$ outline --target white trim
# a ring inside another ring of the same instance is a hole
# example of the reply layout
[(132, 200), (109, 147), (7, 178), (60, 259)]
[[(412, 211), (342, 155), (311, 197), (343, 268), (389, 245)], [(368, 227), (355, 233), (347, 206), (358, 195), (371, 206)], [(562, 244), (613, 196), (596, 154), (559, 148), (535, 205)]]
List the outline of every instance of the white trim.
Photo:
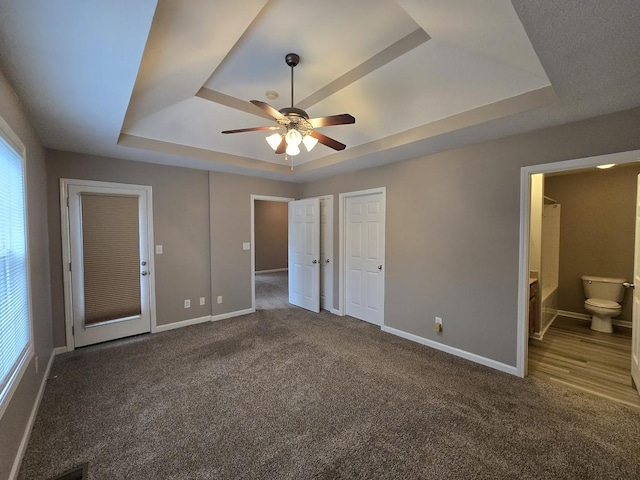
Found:
[(560, 316), (576, 319), (586, 321), (591, 321), (591, 317), (587, 314), (568, 311), (562, 310), (557, 310), (557, 314)]
[[(558, 310), (557, 315), (578, 320), (589, 322), (591, 321), (591, 316), (587, 314), (568, 311)], [(630, 321), (612, 318), (612, 324), (615, 326), (632, 329), (632, 322)]]
[(156, 332), (162, 332), (202, 323), (211, 321), (211, 315), (207, 315), (201, 317), (190, 319), (185, 320), (162, 325), (156, 325)]
[(9, 480), (14, 480), (17, 478), (22, 461), (29, 441), (33, 426), (43, 395), (44, 391), (56, 353), (56, 348), (51, 353), (51, 354), (45, 371), (34, 403), (20, 444), (9, 476)]
[(69, 186), (108, 188), (116, 189), (120, 188), (144, 191), (146, 196), (147, 236), (147, 242), (148, 252), (147, 257), (149, 277), (149, 303), (150, 329), (151, 333), (157, 332), (156, 317), (155, 270), (155, 249), (153, 219), (153, 199), (152, 186), (76, 179), (60, 178), (60, 201), (61, 223), (63, 283), (65, 312), (65, 334), (67, 352), (75, 349), (74, 339), (72, 331), (73, 323), (72, 279), (68, 266), (71, 261), (70, 240), (69, 230), (70, 226), (69, 212), (67, 202)]
[(55, 347), (54, 350), (54, 355), (58, 355), (63, 354), (68, 352), (68, 350), (66, 346), (61, 346), (63, 347)]
[(275, 273), (288, 271), (288, 268), (280, 268), (278, 269), (271, 269), (265, 270), (255, 271), (255, 274), (271, 273)]
[(251, 252), (251, 297), (252, 299), (251, 308), (254, 312), (256, 307), (255, 292), (255, 273), (256, 275), (255, 266), (255, 200), (281, 202), (289, 202), (295, 200), (294, 198), (270, 196), (251, 194), (250, 197), (250, 222), (251, 236), (250, 240)]
[(517, 332), (517, 360), (516, 375), (523, 377), (527, 375), (528, 351), (528, 330), (529, 260), (529, 233), (530, 211), (530, 176), (539, 173), (548, 173), (581, 169), (609, 163), (619, 164), (634, 163), (640, 161), (640, 150), (631, 151), (581, 158), (551, 163), (521, 167), (520, 207), (520, 233), (519, 266)]
[[(329, 254), (331, 265), (330, 269), (331, 273), (331, 290), (328, 294), (324, 292), (325, 299), (329, 300), (328, 304), (331, 305), (331, 308), (325, 308), (325, 310), (333, 311), (334, 302), (333, 293), (334, 282), (335, 274), (333, 265), (335, 265), (334, 244), (334, 194), (329, 194), (317, 197), (320, 201), (324, 200), (328, 202), (330, 207), (328, 210), (327, 217), (328, 220), (326, 224), (331, 229), (330, 234), (330, 244), (325, 246), (325, 252)], [(319, 232), (322, 238), (323, 233)]]
[[(346, 311), (345, 306), (345, 300), (346, 294), (345, 290), (346, 286), (345, 278), (346, 262), (345, 254), (346, 250), (345, 242), (346, 218), (345, 211), (347, 198), (375, 194), (382, 194), (384, 199), (385, 211), (384, 219), (385, 225), (385, 232), (382, 233), (386, 236), (386, 186), (364, 190), (348, 192), (339, 194), (339, 275), (338, 315), (344, 316)], [(386, 265), (383, 266), (383, 287), (386, 282)], [(387, 290), (383, 288), (383, 308), (384, 306), (384, 291)], [(384, 326), (384, 310), (383, 315), (382, 326)], [(386, 251), (383, 254), (386, 260)]]
[(397, 329), (384, 325), (382, 325), (382, 331), (392, 334), (417, 343), (445, 352), (503, 372), (516, 375), (516, 367), (488, 358), (453, 347), (437, 342)]
[(345, 316), (341, 314), (340, 310), (333, 308), (332, 308), (330, 312), (335, 315), (341, 316)]
[(210, 317), (212, 322), (245, 315), (255, 313), (255, 308), (251, 308), (247, 309), (215, 315)]

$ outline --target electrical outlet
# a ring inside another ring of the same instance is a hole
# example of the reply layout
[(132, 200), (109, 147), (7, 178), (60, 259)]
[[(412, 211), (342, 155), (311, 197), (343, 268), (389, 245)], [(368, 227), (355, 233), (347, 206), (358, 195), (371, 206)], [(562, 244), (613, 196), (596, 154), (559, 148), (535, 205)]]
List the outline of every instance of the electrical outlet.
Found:
[(163, 246), (161, 245), (156, 245), (155, 248), (156, 254), (159, 255), (163, 254)]
[(185, 309), (190, 308), (190, 299), (185, 299), (184, 302), (184, 307)]
[(218, 296), (217, 298), (217, 302), (218, 304), (222, 304), (223, 300), (223, 297), (222, 296)]
[(243, 242), (243, 250), (250, 250), (250, 242)]
[(443, 324), (443, 321), (441, 317), (435, 317), (435, 323), (441, 325)]
[(205, 305), (205, 297), (200, 297), (199, 302), (199, 304), (202, 305), (200, 306)]

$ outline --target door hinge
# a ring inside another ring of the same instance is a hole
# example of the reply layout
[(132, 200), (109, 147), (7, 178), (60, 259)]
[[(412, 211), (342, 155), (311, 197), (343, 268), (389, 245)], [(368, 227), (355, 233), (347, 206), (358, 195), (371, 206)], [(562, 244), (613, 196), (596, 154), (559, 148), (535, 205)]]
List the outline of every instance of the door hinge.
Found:
[(72, 271), (72, 264), (73, 263), (69, 262), (69, 271)]
[(69, 196), (67, 195), (66, 199), (67, 207), (69, 207)]
[(72, 336), (76, 335), (75, 334), (75, 328), (76, 327), (72, 326)]

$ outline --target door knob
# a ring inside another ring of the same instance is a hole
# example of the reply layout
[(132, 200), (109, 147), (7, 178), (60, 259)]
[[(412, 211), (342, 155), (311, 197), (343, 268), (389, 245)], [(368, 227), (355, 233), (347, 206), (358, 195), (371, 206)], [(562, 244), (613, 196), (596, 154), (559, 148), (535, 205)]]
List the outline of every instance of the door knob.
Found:
[(378, 270), (382, 270), (382, 265), (378, 265), (377, 269), (378, 267)]
[(327, 259), (326, 258), (325, 263), (330, 263), (330, 261), (331, 260)]
[(148, 275), (149, 272), (145, 271), (144, 271), (140, 273), (142, 274), (140, 275), (144, 276)]
[(147, 262), (146, 261), (142, 261), (141, 264), (142, 266), (146, 266)]
[(316, 260), (315, 258), (312, 262), (313, 264), (317, 264), (318, 262), (317, 258)]

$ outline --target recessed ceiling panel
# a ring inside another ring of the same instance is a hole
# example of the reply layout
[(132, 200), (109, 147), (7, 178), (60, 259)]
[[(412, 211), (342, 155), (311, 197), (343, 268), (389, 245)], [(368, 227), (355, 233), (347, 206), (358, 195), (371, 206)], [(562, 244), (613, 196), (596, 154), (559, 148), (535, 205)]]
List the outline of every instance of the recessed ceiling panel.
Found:
[(376, 140), (483, 106), (547, 86), (549, 82), (523, 70), (500, 61), (450, 44), (432, 39), (309, 109), (309, 115), (321, 116), (329, 113), (347, 111), (357, 118), (355, 128), (332, 128), (331, 132), (339, 135), (350, 147)]
[(274, 90), (281, 95), (273, 104), (277, 109), (290, 105), (290, 70), (284, 59), (285, 54), (291, 52), (298, 53), (302, 59), (295, 71), (295, 101), (303, 99), (419, 28), (413, 20), (394, 0), (351, 0), (347, 1), (327, 0), (320, 2), (271, 0), (206, 83), (205, 87), (245, 100), (255, 99), (265, 100), (265, 90)]

